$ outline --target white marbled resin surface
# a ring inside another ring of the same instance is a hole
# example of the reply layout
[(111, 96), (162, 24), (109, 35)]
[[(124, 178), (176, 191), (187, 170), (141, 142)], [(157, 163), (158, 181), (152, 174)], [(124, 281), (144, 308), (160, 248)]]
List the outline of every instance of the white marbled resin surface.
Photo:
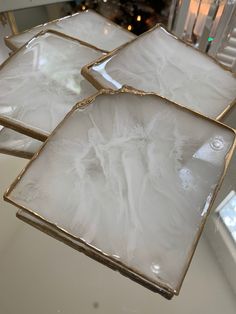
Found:
[(30, 137), (17, 132), (11, 129), (3, 127), (2, 130), (0, 125), (0, 153), (3, 153), (20, 157), (29, 158), (31, 158), (36, 151), (40, 148), (43, 143), (37, 140)]
[(56, 126), (66, 114), (73, 106), (77, 102), (95, 93), (96, 89), (87, 81), (83, 78), (80, 72), (83, 65), (103, 54), (99, 51), (83, 45), (76, 41), (48, 32), (30, 41), (29, 44), (15, 54), (4, 66), (0, 72), (0, 117), (7, 117), (14, 123), (21, 125), (40, 134), (48, 135)]
[(74, 111), (47, 142), (37, 159), (33, 161), (13, 190), (9, 193), (8, 198), (32, 211), (108, 255), (141, 273), (147, 278), (157, 283), (161, 281), (176, 290), (182, 280), (196, 234), (209, 209), (209, 202), (223, 172), (226, 156), (232, 145), (235, 135), (232, 131), (216, 123), (194, 115), (168, 103), (167, 101), (155, 96), (138, 96), (130, 94), (99, 95), (94, 102), (85, 109)]
[(151, 31), (141, 36), (132, 42), (112, 56), (100, 63), (96, 64), (89, 70), (94, 79), (104, 86), (116, 89), (120, 88), (124, 84), (129, 85), (141, 90), (155, 92), (173, 101), (213, 118), (218, 117), (236, 97), (236, 80), (232, 73), (225, 70), (207, 56), (178, 40), (161, 27), (157, 27)]
[(40, 25), (20, 34), (14, 36), (8, 39), (8, 41), (18, 48), (20, 47), (28, 41), (35, 35), (42, 30), (52, 29), (80, 39), (89, 43), (101, 49), (108, 50), (112, 50), (125, 43), (135, 38), (136, 36), (105, 18), (99, 14), (90, 10), (82, 12), (63, 18), (58, 21), (46, 23), (44, 25)]

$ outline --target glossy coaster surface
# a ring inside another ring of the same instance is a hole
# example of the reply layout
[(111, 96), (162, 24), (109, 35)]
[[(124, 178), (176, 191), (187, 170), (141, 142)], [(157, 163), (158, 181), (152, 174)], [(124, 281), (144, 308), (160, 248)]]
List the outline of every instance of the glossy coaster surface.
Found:
[(110, 51), (127, 42), (135, 38), (136, 36), (112, 22), (107, 19), (99, 14), (91, 10), (78, 13), (71, 16), (67, 16), (63, 18), (41, 25), (35, 27), (22, 33), (6, 38), (6, 43), (10, 48), (14, 50), (20, 47), (27, 42), (34, 36), (38, 33), (43, 30), (52, 29), (87, 42), (101, 49)]
[(123, 47), (109, 54), (99, 61), (90, 64), (82, 70), (82, 74), (93, 84), (98, 88), (107, 87), (114, 89), (118, 89), (125, 84), (141, 90), (154, 92), (184, 106), (199, 112), (212, 118), (220, 118), (235, 103), (236, 95), (236, 80), (232, 73), (226, 70), (210, 57), (187, 45), (169, 33), (162, 26), (158, 26), (140, 36), (135, 40)]
[(0, 153), (2, 153), (19, 157), (30, 159), (43, 143), (39, 141), (8, 128), (3, 127), (2, 130), (0, 125), (0, 127)]
[(49, 134), (56, 126), (73, 106), (77, 102), (95, 93), (96, 89), (80, 75), (81, 67), (88, 62), (102, 55), (101, 51), (85, 43), (70, 38), (54, 31), (48, 31), (37, 36), (10, 57), (2, 66), (0, 72), (0, 123), (7, 127), (11, 127), (35, 138), (41, 140), (45, 140)]
[(34, 215), (44, 224), (43, 231), (50, 233), (47, 229), (54, 230), (54, 236), (60, 231), (60, 240), (70, 237), (78, 242), (73, 246), (93, 257), (151, 289), (170, 296), (178, 293), (211, 205), (231, 157), (235, 143), (235, 132), (226, 126), (197, 114), (157, 96), (124, 89), (119, 92), (104, 91), (77, 105), (50, 136), (38, 154), (33, 158), (24, 171), (17, 179), (5, 195), (5, 199)]

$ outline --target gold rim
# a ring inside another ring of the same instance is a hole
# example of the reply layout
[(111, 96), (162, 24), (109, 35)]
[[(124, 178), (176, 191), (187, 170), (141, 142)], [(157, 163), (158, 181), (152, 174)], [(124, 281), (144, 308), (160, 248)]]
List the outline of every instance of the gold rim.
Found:
[[(167, 30), (161, 23), (159, 23), (147, 31), (136, 38), (135, 38), (129, 42), (126, 43), (114, 50), (110, 52), (106, 55), (101, 57), (96, 60), (89, 63), (82, 68), (81, 73), (95, 88), (100, 89), (113, 89), (101, 83), (91, 74), (90, 69), (95, 65), (97, 65), (116, 55), (120, 51), (124, 48), (132, 44), (135, 40), (139, 40), (140, 38), (144, 37), (149, 33), (159, 28), (161, 28), (171, 36), (185, 45), (205, 56), (223, 69), (231, 74), (235, 77), (236, 76), (231, 70), (220, 63), (213, 57), (195, 48), (181, 39), (180, 39), (172, 33)], [(232, 109), (236, 103), (236, 98), (226, 106), (226, 108), (214, 119), (218, 120), (222, 119), (228, 111)]]
[[(156, 293), (158, 293), (168, 299), (172, 298), (174, 294), (170, 289), (167, 289), (156, 284), (151, 283), (136, 272), (132, 270), (127, 268), (124, 264), (109, 257), (98, 251), (94, 248), (89, 246), (78, 239), (69, 234), (65, 231), (57, 227), (57, 226), (46, 221), (41, 217), (29, 212), (27, 209), (22, 208), (17, 212), (16, 216), (23, 221), (33, 226), (43, 232), (71, 247), (91, 258), (116, 271), (118, 270), (121, 274), (140, 284), (146, 288)], [(24, 212), (30, 215), (33, 218), (31, 219), (25, 216), (24, 217)], [(14, 202), (11, 203), (15, 206)]]
[[(12, 148), (10, 149), (11, 148), (6, 148), (2, 147), (1, 149), (0, 147), (0, 153), (13, 156), (27, 159), (31, 159), (32, 158), (34, 154), (33, 153), (25, 152), (27, 151)], [(0, 130), (0, 136), (1, 134), (5, 127)]]
[[(212, 198), (208, 208), (207, 214), (203, 217), (198, 231), (193, 242), (192, 248), (186, 261), (180, 282), (180, 283), (175, 290), (159, 278), (158, 283), (154, 282), (145, 276), (111, 257), (106, 255), (65, 230), (57, 225), (52, 223), (33, 211), (33, 210), (20, 205), (11, 199), (10, 194), (17, 184), (19, 182), (33, 162), (41, 153), (44, 150), (47, 143), (68, 118), (78, 109), (87, 107), (100, 95), (112, 95), (122, 93), (144, 96), (149, 95), (164, 99), (166, 98), (158, 96), (154, 93), (146, 93), (126, 86), (117, 91), (106, 90), (102, 90), (90, 97), (76, 104), (72, 109), (65, 117), (48, 138), (39, 150), (34, 155), (30, 161), (17, 177), (5, 193), (3, 199), (25, 211), (34, 217), (41, 220), (52, 228), (54, 234), (58, 231), (69, 237), (69, 238), (77, 241), (85, 246), (87, 250), (91, 252), (90, 256), (106, 264), (106, 265), (110, 263), (117, 269), (125, 275), (142, 284), (149, 289), (153, 290), (154, 289), (162, 295), (164, 290), (168, 297), (171, 295), (178, 295), (181, 287), (195, 250), (211, 207), (225, 175), (231, 158), (236, 145), (236, 131), (220, 122), (214, 120), (199, 113), (193, 111), (168, 100), (168, 105), (174, 106), (181, 110), (186, 111), (199, 118), (203, 118), (211, 123), (219, 125), (225, 129), (230, 130), (234, 136), (234, 140), (225, 158), (224, 169), (220, 178), (212, 194)], [(57, 234), (56, 238), (70, 245), (70, 244)], [(48, 228), (46, 225), (43, 231), (49, 233)]]
[[(91, 12), (101, 17), (107, 21), (109, 23), (126, 32), (127, 33), (132, 34), (126, 29), (122, 27), (110, 20), (99, 14), (95, 11), (91, 9), (89, 9), (87, 10), (78, 12), (74, 14), (70, 15), (57, 19), (55, 19), (46, 23), (38, 25), (34, 27), (21, 32), (16, 33), (18, 34), (9, 35), (11, 36), (6, 36), (4, 39), (5, 42), (8, 47), (9, 48), (14, 51), (18, 49), (17, 45), (16, 47), (11, 41), (13, 37), (14, 38), (21, 35), (31, 31), (33, 30), (37, 30), (37, 28), (42, 27), (50, 27), (52, 23), (53, 24), (81, 14), (88, 12)], [(106, 50), (102, 50), (106, 53), (110, 52), (107, 50)], [(78, 39), (77, 37), (71, 37), (70, 35), (71, 38)], [(134, 36), (135, 37), (137, 35), (133, 34)]]
[(30, 153), (19, 150), (11, 149), (0, 148), (0, 153), (3, 154), (12, 156), (21, 158), (28, 159), (28, 160), (32, 158), (33, 154), (34, 153)]
[[(48, 138), (49, 133), (41, 131), (34, 127), (30, 127), (25, 125), (24, 122), (19, 121), (12, 118), (13, 117), (2, 116), (0, 113), (0, 124), (16, 131), (31, 137), (40, 141), (44, 141)], [(57, 36), (71, 40), (75, 41), (82, 45), (100, 52), (102, 53), (106, 53), (106, 51), (100, 49), (90, 44), (73, 37), (64, 34), (54, 30), (43, 30), (36, 35), (24, 45), (20, 48), (12, 53), (0, 66), (0, 72), (10, 61), (11, 63), (12, 58), (16, 55), (21, 51), (26, 48), (29, 43), (42, 36), (49, 33), (50, 34), (54, 34)]]

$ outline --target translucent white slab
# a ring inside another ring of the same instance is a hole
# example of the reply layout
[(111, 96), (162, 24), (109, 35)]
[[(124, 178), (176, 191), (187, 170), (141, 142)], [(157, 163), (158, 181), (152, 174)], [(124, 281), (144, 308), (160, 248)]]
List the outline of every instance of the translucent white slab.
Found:
[(54, 235), (61, 233), (58, 237), (68, 244), (70, 236), (74, 247), (120, 271), (127, 276), (168, 297), (178, 293), (211, 205), (224, 175), (235, 145), (235, 132), (230, 128), (183, 108), (157, 96), (124, 90), (120, 92), (103, 91), (95, 98), (90, 98), (79, 104), (55, 130), (36, 157), (30, 162), (5, 195), (5, 199), (34, 215), (45, 224), (43, 230), (50, 233), (49, 228), (54, 230)]
[(62, 34), (52, 31), (48, 31), (37, 36), (10, 57), (3, 65), (0, 71), (0, 123), (6, 127), (13, 128), (33, 137), (40, 140), (45, 140), (51, 132), (73, 106), (77, 102), (95, 93), (96, 89), (80, 75), (82, 65), (97, 58), (102, 55), (101, 51), (85, 43), (69, 38)]
[(136, 36), (111, 21), (91, 10), (78, 13), (71, 16), (67, 16), (63, 18), (41, 25), (35, 27), (22, 33), (8, 37), (6, 37), (5, 41), (9, 48), (15, 50), (20, 47), (31, 39), (36, 34), (43, 30), (52, 29), (58, 31), (85, 41), (93, 45), (105, 50), (112, 50), (125, 43), (135, 38)]
[[(155, 287), (152, 283), (151, 285), (136, 274), (129, 271), (124, 267), (115, 262), (110, 260), (110, 258), (103, 255), (101, 260), (101, 254), (96, 254), (91, 248), (87, 247), (87, 245), (82, 243), (80, 239), (77, 239), (57, 228), (56, 228), (51, 224), (46, 222), (38, 216), (33, 214), (26, 210), (19, 209), (16, 215), (19, 219), (44, 232), (49, 235), (79, 251), (114, 270), (118, 270), (119, 272), (127, 277), (129, 277), (134, 281), (152, 290), (153, 291), (158, 293), (168, 299), (172, 298), (174, 294), (170, 291), (160, 287)], [(97, 272), (97, 270), (94, 271)]]
[(221, 66), (208, 56), (187, 45), (169, 33), (162, 26), (158, 26), (140, 36), (135, 40), (98, 61), (90, 64), (82, 70), (82, 74), (92, 83), (98, 88), (106, 87), (117, 89), (126, 84), (142, 90), (155, 92), (173, 101), (213, 118), (220, 118), (235, 103), (236, 95), (236, 80), (232, 73)]
[(39, 141), (27, 136), (10, 129), (6, 128), (1, 129), (1, 125), (0, 128), (0, 153), (2, 153), (19, 157), (26, 158), (30, 159), (33, 155), (40, 147), (43, 143)]

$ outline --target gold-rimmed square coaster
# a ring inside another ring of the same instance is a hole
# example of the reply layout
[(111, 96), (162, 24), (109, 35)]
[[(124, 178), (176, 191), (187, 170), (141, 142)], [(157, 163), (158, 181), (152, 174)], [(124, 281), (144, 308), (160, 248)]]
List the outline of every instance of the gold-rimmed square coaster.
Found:
[(78, 251), (106, 266), (115, 271), (119, 271), (123, 275), (156, 293), (158, 293), (168, 299), (171, 299), (174, 295), (170, 290), (160, 286), (156, 286), (150, 283), (141, 276), (135, 272), (130, 271), (132, 270), (127, 271), (126, 267), (112, 259), (100, 253), (92, 248), (85, 245), (79, 240), (56, 228), (51, 224), (45, 221), (39, 217), (33, 214), (26, 210), (19, 209), (16, 214), (17, 218), (41, 231), (54, 238), (60, 241)]
[(51, 132), (73, 106), (77, 102), (91, 95), (96, 92), (95, 88), (81, 76), (80, 71), (83, 65), (87, 62), (95, 59), (103, 54), (103, 51), (86, 43), (55, 31), (49, 30), (39, 34), (17, 51), (10, 56), (0, 67), (0, 124), (40, 140), (44, 141)]
[(219, 119), (235, 104), (236, 96), (236, 79), (234, 74), (220, 64), (215, 60), (182, 41), (167, 31), (163, 26), (159, 24), (153, 28), (132, 41), (126, 44), (103, 57), (85, 66), (82, 70), (82, 74), (98, 89), (104, 88), (117, 89), (121, 88), (125, 84), (149, 92), (154, 92), (186, 107), (212, 118)]
[(224, 125), (153, 94), (124, 88), (119, 91), (102, 91), (76, 105), (50, 136), (5, 194), (4, 199), (24, 210), (27, 217), (23, 219), (55, 237), (154, 291), (158, 292), (168, 298), (178, 294), (206, 220), (207, 216), (224, 176), (235, 147), (235, 131)]
[(109, 20), (92, 10), (87, 10), (82, 12), (81, 12), (55, 20), (49, 22), (35, 27), (18, 34), (6, 37), (5, 40), (6, 44), (10, 49), (15, 50), (19, 48), (27, 42), (38, 33), (43, 30), (47, 30), (50, 29), (58, 31), (70, 36), (80, 39), (93, 45), (101, 49), (105, 50), (110, 51), (131, 40), (137, 36)]
[(0, 153), (1, 153), (18, 157), (23, 158), (30, 159), (43, 143), (42, 142), (25, 135), (8, 128), (0, 126)]

